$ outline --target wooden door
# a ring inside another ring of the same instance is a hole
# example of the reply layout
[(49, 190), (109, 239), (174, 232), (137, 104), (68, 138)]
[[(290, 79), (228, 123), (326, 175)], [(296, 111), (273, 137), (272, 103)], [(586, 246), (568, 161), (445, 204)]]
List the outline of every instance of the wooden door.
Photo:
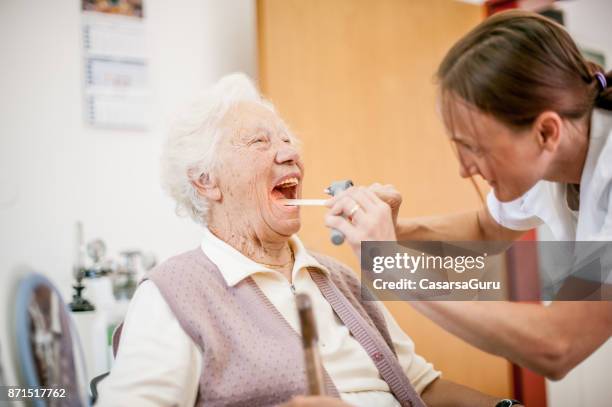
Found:
[[(291, 128), (302, 140), (306, 172), (304, 198), (321, 198), (324, 187), (334, 180), (349, 178), (359, 184), (378, 182), (394, 184), (403, 194), (402, 216), (417, 216), (454, 212), (476, 208), (483, 204), (472, 186), (458, 176), (458, 165), (436, 112), (434, 73), (439, 62), (452, 43), (482, 19), (484, 14), (480, 7), (451, 0), (258, 0), (259, 81), (264, 94), (274, 103)], [(444, 377), (491, 394), (508, 396), (511, 391), (511, 368), (504, 359), (485, 354), (447, 333), (402, 302), (387, 302), (388, 306), (406, 332), (414, 339), (417, 350), (443, 372)], [(333, 247), (323, 224), (324, 209), (319, 208), (302, 208), (303, 224), (300, 236), (309, 247), (332, 255), (355, 268), (359, 265), (347, 246)]]

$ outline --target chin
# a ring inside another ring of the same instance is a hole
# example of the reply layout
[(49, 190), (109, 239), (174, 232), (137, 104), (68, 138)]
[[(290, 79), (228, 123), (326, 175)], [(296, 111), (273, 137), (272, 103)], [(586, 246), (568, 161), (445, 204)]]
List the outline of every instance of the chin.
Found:
[(301, 226), (300, 208), (293, 206), (285, 206), (273, 200), (270, 205), (264, 206), (260, 212), (263, 221), (260, 225), (266, 229), (261, 231), (271, 235), (268, 237), (272, 238), (272, 235), (281, 236), (285, 238), (290, 236), (296, 233), (300, 230)]
[(510, 191), (496, 187), (493, 191), (494, 191), (494, 194), (498, 201), (503, 202), (510, 202), (515, 200), (521, 197), (527, 191)]
[(294, 234), (298, 233), (301, 227), (301, 222), (299, 217), (294, 219), (284, 221), (277, 225), (272, 226), (273, 230), (279, 234), (283, 236), (290, 236)]
[(265, 223), (268, 229), (278, 235), (287, 237), (299, 232), (301, 225), (300, 213), (298, 207), (291, 207), (290, 211), (269, 211), (264, 218)]

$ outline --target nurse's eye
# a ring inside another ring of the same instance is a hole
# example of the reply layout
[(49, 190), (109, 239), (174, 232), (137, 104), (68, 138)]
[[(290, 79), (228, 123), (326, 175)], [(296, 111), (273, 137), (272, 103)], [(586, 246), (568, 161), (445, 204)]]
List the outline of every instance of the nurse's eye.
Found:
[(480, 155), (482, 154), (482, 150), (477, 146), (475, 146), (465, 143), (461, 143), (462, 147), (463, 147), (471, 153), (475, 154), (476, 155)]
[(472, 147), (472, 151), (475, 155), (480, 156), (484, 155), (483, 154), (483, 150), (480, 147), (474, 146)]

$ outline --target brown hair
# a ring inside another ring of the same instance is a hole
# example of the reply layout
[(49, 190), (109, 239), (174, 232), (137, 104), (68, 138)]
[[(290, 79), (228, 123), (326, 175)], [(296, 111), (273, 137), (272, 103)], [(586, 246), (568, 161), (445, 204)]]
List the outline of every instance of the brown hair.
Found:
[[(513, 10), (497, 14), (485, 20), (455, 44), (444, 57), (437, 72), (442, 98), (442, 113), (447, 121), (449, 99), (456, 96), (510, 126), (517, 128), (523, 128), (532, 124), (539, 114), (548, 110), (557, 112), (562, 118), (574, 120), (589, 117), (594, 107), (612, 110), (612, 72), (605, 74), (601, 66), (584, 59), (573, 40), (562, 26), (547, 18), (531, 12)], [(595, 75), (598, 71), (604, 74), (609, 86), (604, 90)]]

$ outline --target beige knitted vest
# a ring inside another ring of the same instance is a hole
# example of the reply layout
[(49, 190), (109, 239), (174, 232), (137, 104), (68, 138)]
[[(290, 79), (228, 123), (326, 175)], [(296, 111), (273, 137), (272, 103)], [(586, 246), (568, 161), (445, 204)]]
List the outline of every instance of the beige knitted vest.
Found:
[[(216, 265), (209, 260), (201, 249), (198, 248), (167, 260), (149, 272), (147, 277), (156, 285), (183, 328), (202, 352), (202, 367), (196, 404), (210, 406), (263, 406), (278, 405), (296, 395), (306, 394), (306, 382), (302, 346), (300, 337), (258, 287), (252, 278), (246, 278), (231, 288), (227, 285)], [(383, 315), (366, 292), (362, 293), (360, 282), (349, 268), (329, 257), (313, 253), (309, 253), (330, 271), (330, 277), (316, 269), (309, 269), (311, 276), (338, 316), (370, 356), (395, 397), (404, 406), (425, 406), (398, 363)], [(327, 394), (338, 397), (338, 391), (325, 371)], [(121, 332), (121, 326), (115, 331), (114, 344), (116, 352)]]

